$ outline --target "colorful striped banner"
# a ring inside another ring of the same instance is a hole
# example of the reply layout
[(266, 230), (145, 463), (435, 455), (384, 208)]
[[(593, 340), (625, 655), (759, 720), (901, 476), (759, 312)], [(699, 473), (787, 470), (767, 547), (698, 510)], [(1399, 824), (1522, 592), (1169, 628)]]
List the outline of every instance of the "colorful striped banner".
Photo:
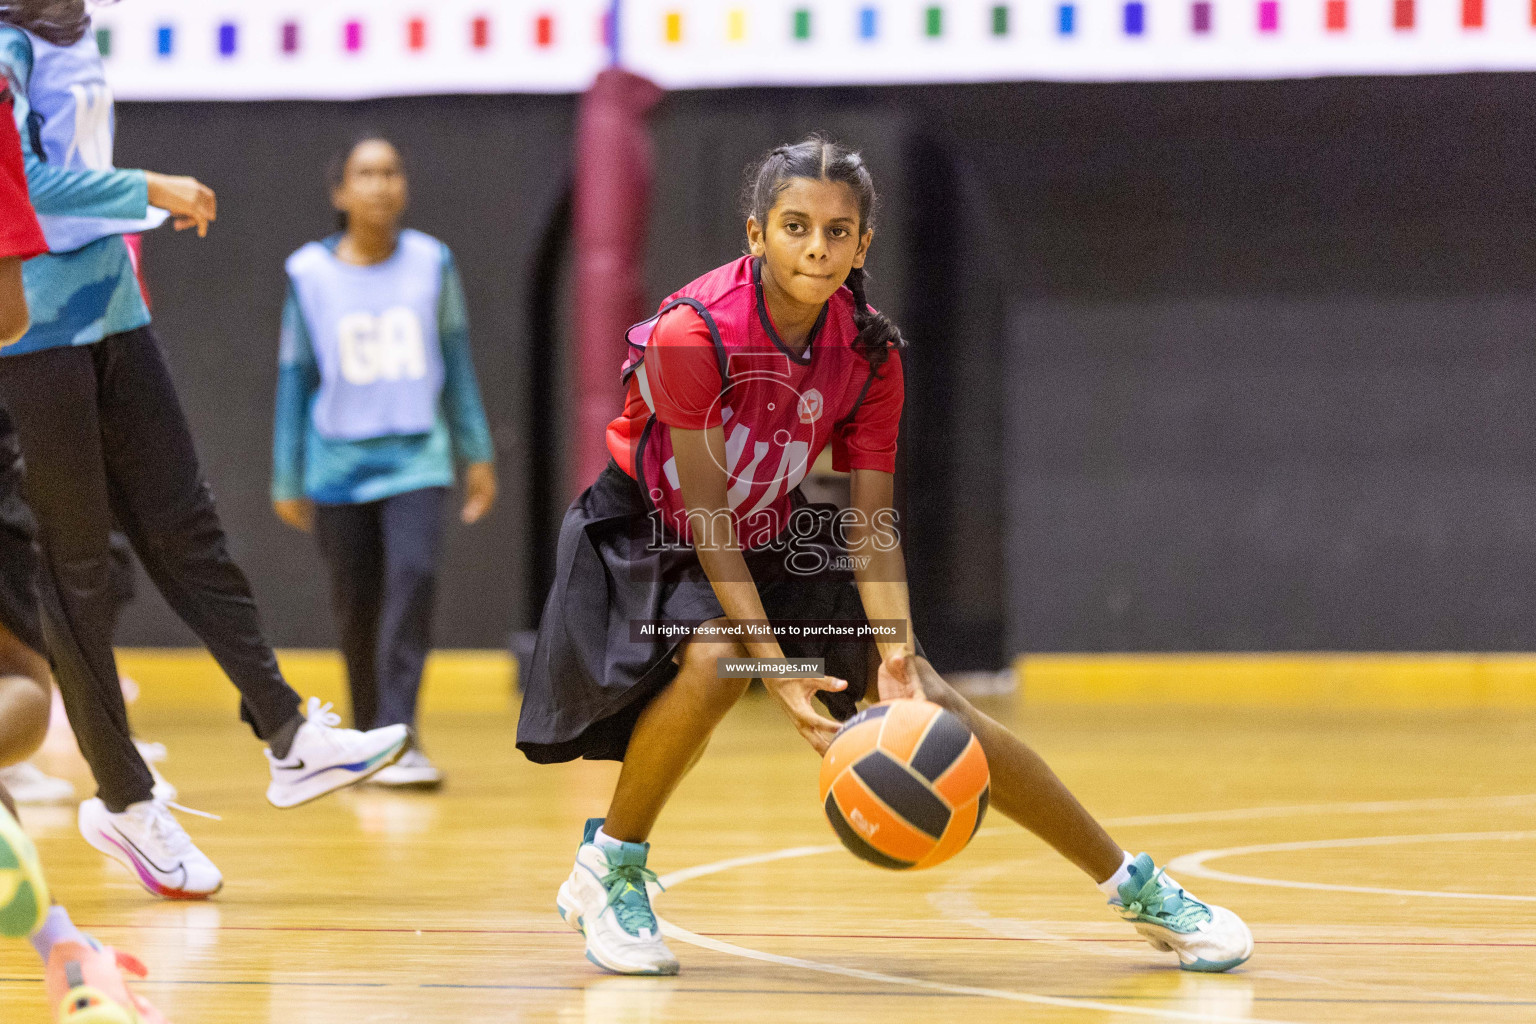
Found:
[[(1076, 0), (623, 0), (619, 22), (626, 64), (669, 87), (1020, 80), (1103, 80), (1516, 70), (1536, 70), (1536, 0), (1107, 0), (1092, 4)], [(306, 0), (306, 4), (236, 5), (234, 0), (136, 0), (96, 9), (97, 45), (109, 63), (116, 92), (125, 99), (339, 97), (438, 92), (579, 91), (608, 62), (609, 0), (379, 0)]]

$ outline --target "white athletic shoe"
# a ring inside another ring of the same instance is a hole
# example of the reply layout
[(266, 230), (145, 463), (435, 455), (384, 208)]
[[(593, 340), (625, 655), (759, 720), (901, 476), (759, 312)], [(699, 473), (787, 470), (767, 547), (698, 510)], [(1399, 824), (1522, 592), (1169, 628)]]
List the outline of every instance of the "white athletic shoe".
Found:
[(168, 754), (164, 744), (156, 742), (147, 742), (135, 740), (134, 744), (141, 757), (149, 768), (153, 779), (152, 795), (154, 799), (167, 804), (173, 803), (179, 799), (179, 790), (174, 784), (170, 783), (158, 769), (158, 765), (167, 759)]
[(278, 808), (291, 808), (316, 799), (338, 789), (358, 783), (398, 760), (409, 742), (409, 730), (403, 724), (363, 732), (338, 728), (341, 718), (331, 711), (332, 705), (311, 696), (306, 713), (307, 721), (299, 728), (287, 756), (280, 760), (266, 750), (272, 777), (267, 793), (270, 802)]
[(1129, 864), (1130, 879), (1120, 885), (1116, 896), (1109, 904), (1157, 950), (1176, 953), (1183, 970), (1214, 973), (1231, 970), (1248, 960), (1254, 952), (1254, 940), (1248, 927), (1236, 914), (1224, 908), (1204, 903), (1186, 892), (1155, 865), (1148, 854), (1142, 853)]
[(222, 875), (212, 861), (196, 847), (180, 824), (163, 803), (153, 800), (135, 803), (119, 814), (111, 813), (98, 797), (82, 802), (79, 809), (79, 827), (82, 835), (91, 846), (128, 867), (147, 891), (163, 898), (175, 900), (203, 899), (216, 893), (223, 887)]
[(650, 844), (624, 843), (617, 849), (603, 849), (593, 841), (604, 819), (589, 819), (572, 873), (559, 889), (556, 906), (563, 920), (586, 936), (586, 956), (591, 962), (613, 973), (629, 975), (673, 975), (679, 972), (679, 962), (662, 940), (658, 922), (650, 906), (646, 885), (657, 878), (645, 865)]
[(19, 805), (51, 805), (72, 803), (77, 795), (74, 785), (66, 779), (49, 776), (30, 762), (23, 762), (0, 770), (0, 782)]
[(437, 789), (445, 781), (442, 772), (417, 748), (413, 747), (405, 752), (398, 761), (380, 770), (367, 780), (369, 785), (398, 788)]

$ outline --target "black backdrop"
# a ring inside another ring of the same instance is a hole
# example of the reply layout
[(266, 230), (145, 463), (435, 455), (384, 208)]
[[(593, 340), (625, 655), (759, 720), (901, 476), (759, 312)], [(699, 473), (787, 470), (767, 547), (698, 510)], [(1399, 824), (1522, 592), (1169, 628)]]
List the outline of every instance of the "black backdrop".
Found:
[[(903, 457), (910, 567), (923, 642), (951, 667), (993, 667), (1017, 649), (1532, 648), (1536, 639), (1525, 614), (1536, 555), (1529, 533), (1532, 364), (1523, 332), (1536, 273), (1536, 210), (1532, 203), (1536, 78), (1519, 74), (1265, 82), (736, 91), (672, 94), (655, 117), (659, 175), (647, 272), (655, 297), (740, 251), (736, 195), (743, 165), (768, 146), (821, 127), (864, 148), (884, 193), (872, 297), (902, 320), (912, 341)], [(528, 500), (539, 460), (558, 459), (559, 433), (530, 423), (538, 398), (559, 394), (561, 330), (542, 360), (531, 354), (529, 281), (568, 171), (575, 100), (561, 96), (395, 99), (362, 104), (122, 104), (118, 163), (200, 175), (220, 192), (222, 218), (208, 241), (156, 234), (146, 247), (157, 317), (227, 521), (278, 643), (312, 646), (332, 642), (312, 549), (272, 519), (265, 498), (282, 257), (330, 224), (322, 181), (329, 156), (358, 131), (383, 131), (404, 145), (413, 175), (413, 223), (452, 245), (466, 276), (478, 359), (506, 485), (504, 503), (485, 526), (451, 531), (438, 634), (445, 645), (495, 645), (534, 616), (531, 550), (558, 511)], [(148, 594), (124, 620), (125, 643), (187, 642), (169, 614)], [(1244, 442), (1301, 430), (1295, 446)], [(1334, 373), (1363, 382), (1360, 400)]]

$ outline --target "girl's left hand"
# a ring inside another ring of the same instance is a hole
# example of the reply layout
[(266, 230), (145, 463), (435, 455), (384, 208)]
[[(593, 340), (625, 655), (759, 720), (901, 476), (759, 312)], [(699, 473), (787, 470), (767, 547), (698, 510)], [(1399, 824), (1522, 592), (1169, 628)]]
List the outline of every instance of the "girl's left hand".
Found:
[(881, 702), (897, 699), (927, 699), (918, 677), (918, 670), (913, 652), (902, 649), (883, 661), (877, 673), (878, 694)]
[(799, 732), (819, 754), (823, 756), (842, 724), (817, 713), (814, 702), (815, 694), (820, 691), (836, 692), (846, 689), (846, 681), (832, 677), (801, 677), (797, 678), (764, 678), (763, 682), (769, 691), (778, 701)]
[(474, 524), (488, 512), (496, 500), (498, 487), (493, 464), (488, 462), (470, 464), (465, 471), (465, 501), (461, 513), (461, 519), (466, 524)]

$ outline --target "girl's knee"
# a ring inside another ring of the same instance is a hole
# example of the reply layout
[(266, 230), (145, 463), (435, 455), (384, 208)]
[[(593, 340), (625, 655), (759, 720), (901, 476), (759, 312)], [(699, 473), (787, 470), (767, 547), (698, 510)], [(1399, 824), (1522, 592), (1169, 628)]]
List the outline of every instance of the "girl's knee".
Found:
[(0, 767), (7, 767), (25, 760), (38, 750), (46, 738), (50, 721), (52, 697), (48, 688), (29, 676), (17, 674), (0, 675), (0, 708), (4, 708), (4, 721), (0, 728)]
[(720, 659), (744, 658), (746, 653), (740, 644), (732, 642), (697, 641), (687, 644), (682, 653), (678, 680), (712, 695), (721, 702), (733, 704), (744, 694), (750, 682), (749, 678), (721, 677), (718, 668)]
[(18, 676), (29, 680), (43, 699), (51, 705), (52, 673), (47, 659), (22, 641), (4, 627), (0, 625), (0, 676)]

